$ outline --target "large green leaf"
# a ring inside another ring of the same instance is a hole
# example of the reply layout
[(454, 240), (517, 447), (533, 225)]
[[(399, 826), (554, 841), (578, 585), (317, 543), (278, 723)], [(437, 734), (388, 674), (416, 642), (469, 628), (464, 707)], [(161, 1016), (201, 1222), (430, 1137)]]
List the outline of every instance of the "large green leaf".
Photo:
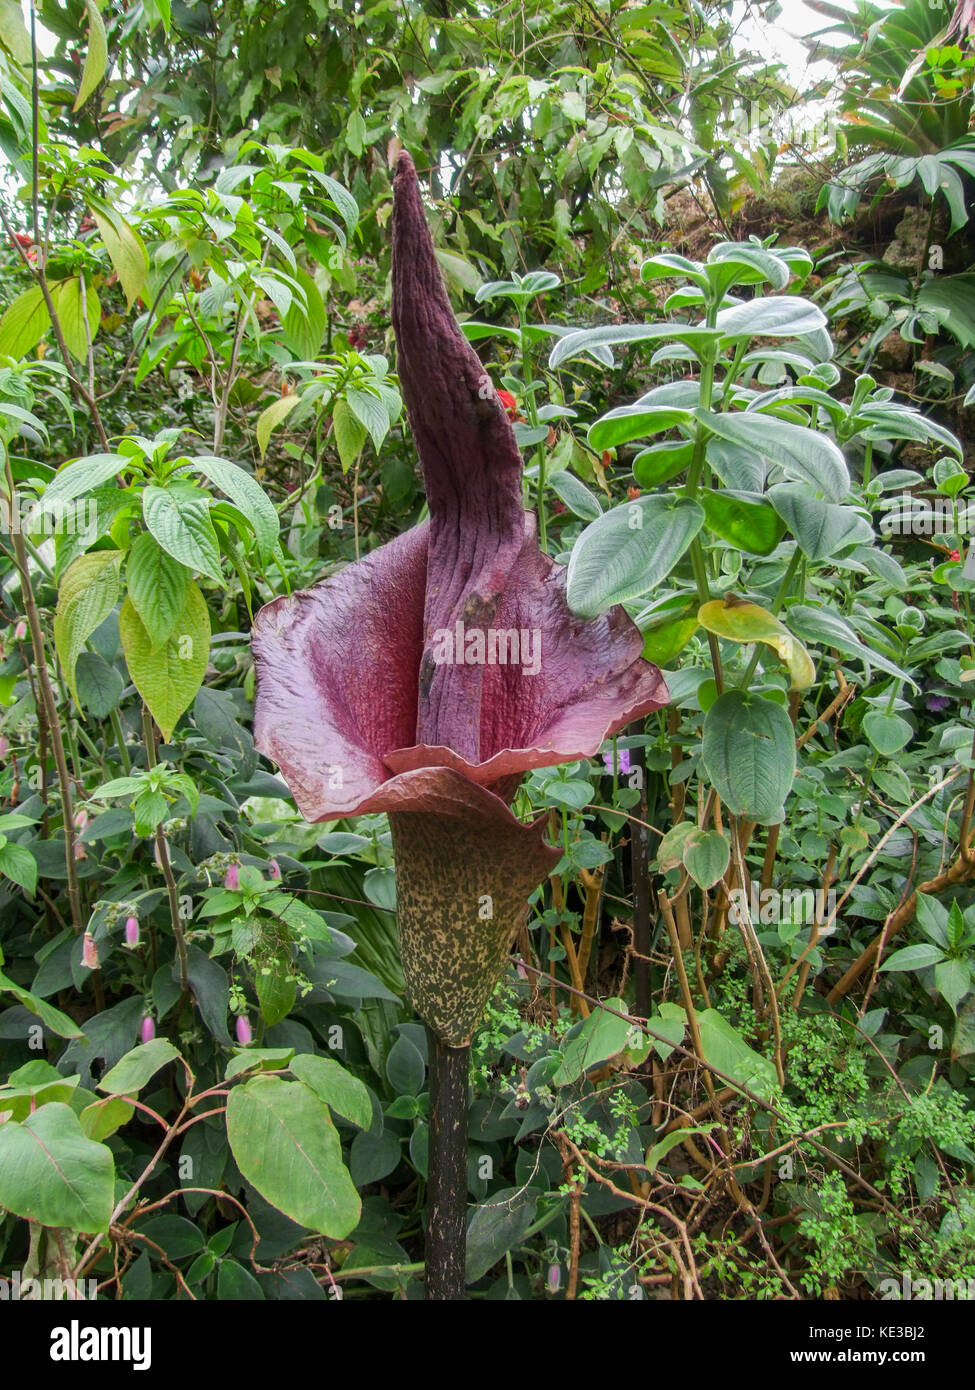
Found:
[(705, 1060), (762, 1099), (770, 1100), (778, 1086), (778, 1077), (773, 1063), (750, 1047), (734, 1027), (730, 1024), (713, 1008), (696, 1014)]
[(165, 1065), (179, 1056), (177, 1049), (166, 1038), (156, 1038), (146, 1043), (138, 1045), (124, 1056), (98, 1083), (98, 1089), (112, 1095), (134, 1095)]
[(698, 493), (698, 499), (704, 508), (707, 528), (737, 548), (752, 554), (769, 555), (775, 549), (782, 537), (784, 528), (773, 507), (766, 500), (740, 496), (728, 490), (708, 490)]
[(259, 1075), (232, 1090), (227, 1105), (227, 1131), (231, 1150), (242, 1175), (273, 1205), (300, 1224), (334, 1239), (343, 1239), (358, 1224), (362, 1205), (342, 1158), (341, 1144), (327, 1107), (311, 1089), (299, 1082), (287, 1082), (276, 1077)]
[(165, 551), (152, 534), (147, 532), (139, 535), (130, 548), (126, 569), (127, 593), (140, 618), (153, 646), (157, 647), (168, 639), (185, 606), (191, 575), (189, 569)]
[(16, 296), (10, 303), (0, 319), (0, 354), (16, 358), (25, 357), (44, 338), (50, 326), (50, 318), (42, 290), (39, 286), (33, 286)]
[(869, 666), (874, 666), (917, 687), (916, 683), (910, 674), (891, 660), (869, 647), (849, 623), (841, 616), (827, 609), (798, 604), (791, 606), (787, 614), (790, 628), (806, 641), (834, 648), (845, 655), (856, 657)]
[(716, 316), (715, 325), (726, 339), (732, 342), (754, 336), (799, 337), (827, 327), (828, 322), (825, 315), (816, 305), (798, 296), (769, 296), (751, 300), (720, 311)]
[(765, 413), (727, 412), (711, 412), (700, 409), (695, 412), (698, 419), (719, 437), (757, 453), (780, 467), (789, 478), (806, 483), (835, 502), (842, 501), (850, 489), (849, 473), (843, 454), (835, 443), (824, 434)]
[(617, 1016), (626, 1011), (625, 1002), (617, 997), (605, 1000), (605, 1007), (596, 1008), (566, 1045), (561, 1061), (552, 1079), (554, 1085), (564, 1085), (577, 1081), (584, 1073), (626, 1049), (632, 1026), (627, 1019)]
[(187, 461), (190, 470), (200, 473), (223, 492), (239, 507), (253, 527), (261, 558), (266, 562), (272, 554), (279, 538), (279, 521), (274, 505), (255, 478), (243, 468), (225, 459), (213, 456), (199, 456)]
[(66, 1103), (54, 1102), (42, 1105), (22, 1123), (11, 1120), (0, 1126), (0, 1205), (17, 1216), (48, 1226), (83, 1232), (106, 1232), (115, 1202), (115, 1175), (113, 1154), (105, 1145), (86, 1138), (77, 1116)]
[(704, 522), (704, 511), (697, 502), (680, 497), (646, 496), (612, 509), (586, 527), (576, 542), (569, 561), (566, 584), (567, 601), (574, 612), (590, 618), (611, 605), (647, 592), (661, 582), (684, 554)]
[(778, 484), (768, 491), (769, 500), (796, 540), (803, 553), (814, 563), (835, 558), (853, 546), (873, 543), (874, 533), (871, 523), (852, 507), (842, 506), (811, 496), (807, 488), (797, 484)]
[(132, 679), (167, 741), (180, 716), (188, 709), (202, 683), (209, 655), (210, 633), (209, 615), (203, 597), (195, 583), (188, 586), (184, 607), (166, 643), (155, 646), (130, 599), (126, 598), (119, 613), (119, 628), (123, 651)]
[(219, 584), (222, 580), (217, 542), (209, 512), (209, 500), (177, 482), (166, 488), (150, 485), (143, 490), (143, 516), (148, 530), (167, 553), (193, 571), (199, 571)]
[(365, 1130), (372, 1125), (372, 1103), (366, 1086), (334, 1059), (311, 1054), (299, 1054), (290, 1062), (290, 1069), (295, 1077), (311, 1088), (320, 1099), (345, 1118)]
[(761, 824), (779, 824), (784, 818), (784, 803), (791, 790), (796, 765), (795, 736), (791, 720), (782, 705), (750, 692), (732, 690), (720, 695), (708, 711), (704, 723), (702, 757), (710, 780), (730, 811)]
[(78, 657), (86, 641), (112, 610), (118, 598), (120, 565), (123, 557), (122, 550), (97, 551), (81, 556), (69, 567), (61, 582), (53, 628), (57, 653), (69, 687), (77, 703), (81, 703), (75, 680), (75, 668)]

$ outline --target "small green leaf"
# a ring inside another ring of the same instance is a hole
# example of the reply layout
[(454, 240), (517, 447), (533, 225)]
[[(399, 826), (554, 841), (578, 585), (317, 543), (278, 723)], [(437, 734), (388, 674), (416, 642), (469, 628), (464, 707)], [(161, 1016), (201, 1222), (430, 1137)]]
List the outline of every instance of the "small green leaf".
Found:
[(138, 1093), (161, 1068), (180, 1055), (176, 1048), (165, 1038), (156, 1038), (132, 1049), (98, 1081), (98, 1089), (112, 1095), (132, 1095)]
[(108, 57), (107, 38), (104, 23), (95, 0), (84, 0), (89, 23), (88, 30), (88, 46), (80, 86), (73, 110), (77, 112), (100, 83), (106, 72)]

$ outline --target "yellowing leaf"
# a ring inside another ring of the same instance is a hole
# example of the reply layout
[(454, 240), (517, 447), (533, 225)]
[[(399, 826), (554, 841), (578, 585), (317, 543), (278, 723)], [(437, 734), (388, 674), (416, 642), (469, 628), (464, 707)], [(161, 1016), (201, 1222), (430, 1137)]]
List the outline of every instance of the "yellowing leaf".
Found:
[(81, 556), (70, 565), (61, 583), (54, 623), (54, 635), (57, 652), (67, 683), (76, 702), (80, 705), (75, 679), (75, 669), (78, 657), (87, 639), (110, 613), (118, 597), (118, 578), (123, 552), (116, 550), (94, 552)]
[(90, 337), (93, 342), (100, 323), (100, 304), (96, 292), (90, 284), (86, 286), (84, 308), (82, 303), (80, 278), (74, 277), (51, 286), (51, 296), (55, 311), (66, 345), (73, 356), (81, 362), (86, 362)]
[(202, 683), (208, 660), (210, 641), (210, 622), (205, 602), (197, 584), (190, 583), (183, 610), (166, 642), (155, 649), (131, 600), (127, 597), (119, 614), (119, 628), (123, 650), (131, 677), (166, 740), (170, 737), (179, 718), (191, 704)]
[(73, 110), (77, 111), (89, 97), (101, 81), (106, 72), (108, 56), (106, 31), (95, 0), (85, 0), (85, 6), (89, 21), (88, 46), (81, 82)]
[(791, 677), (791, 688), (797, 690), (807, 689), (815, 680), (815, 667), (805, 646), (773, 615), (758, 605), (749, 602), (713, 600), (701, 606), (698, 615), (699, 622), (705, 629), (722, 638), (741, 643), (762, 642), (773, 648), (787, 666)]
[(113, 267), (117, 274), (130, 309), (144, 288), (148, 272), (148, 258), (145, 246), (137, 232), (120, 216), (110, 216), (92, 208), (92, 215), (104, 242)]
[(50, 319), (41, 288), (36, 285), (18, 295), (9, 305), (0, 319), (0, 354), (20, 359), (30, 353), (44, 337), (50, 326)]
[(273, 431), (299, 403), (300, 398), (296, 393), (280, 397), (271, 403), (262, 413), (258, 419), (256, 427), (256, 434), (262, 459), (266, 451), (270, 436)]

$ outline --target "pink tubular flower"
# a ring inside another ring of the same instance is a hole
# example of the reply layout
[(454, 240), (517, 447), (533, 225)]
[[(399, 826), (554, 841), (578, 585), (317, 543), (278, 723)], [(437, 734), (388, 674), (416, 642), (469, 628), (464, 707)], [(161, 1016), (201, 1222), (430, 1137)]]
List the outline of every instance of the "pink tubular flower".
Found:
[(150, 1042), (155, 1038), (156, 1032), (155, 1022), (151, 1015), (146, 1014), (143, 1018), (140, 1028), (140, 1042), (145, 1043)]
[(239, 867), (232, 863), (227, 867), (224, 880), (224, 886), (227, 890), (236, 891), (239, 889)]
[(99, 968), (99, 959), (96, 944), (91, 933), (86, 931), (83, 938), (82, 962), (82, 966), (87, 969), (94, 970)]
[(280, 867), (275, 859), (271, 859), (269, 865), (269, 877), (274, 880), (279, 880), (282, 878)]
[(25, 621), (21, 618), (16, 624), (14, 633), (15, 639), (19, 641), (25, 639), (27, 632), (27, 626)]
[(0, 758), (5, 758), (10, 749), (10, 743), (8, 738), (4, 735), (0, 735)]
[[(257, 748), (278, 763), (302, 814), (312, 822), (372, 812), (388, 812), (396, 858), (400, 943), (408, 992), (418, 1012), (443, 1042), (456, 1047), (468, 1041), (508, 957), (510, 937), (525, 916), (527, 900), (561, 854), (544, 841), (545, 817), (526, 826), (508, 808), (525, 771), (595, 755), (604, 741), (634, 719), (665, 705), (670, 697), (658, 668), (642, 659), (643, 637), (621, 606), (589, 621), (568, 609), (564, 570), (538, 548), (534, 515), (522, 509), (522, 460), (507, 412), (451, 311), (425, 217), (412, 159), (402, 153), (394, 183), (392, 305), (400, 383), (425, 480), (430, 519), (308, 590), (268, 603), (256, 617), (252, 638), (258, 677), (254, 727)], [(520, 661), (501, 640), (520, 634), (533, 638), (537, 662)]]
[(253, 1035), (251, 1026), (246, 1015), (241, 1014), (237, 1016), (236, 1023), (236, 1035), (238, 1043), (242, 1046), (247, 1046), (251, 1043)]
[(125, 926), (125, 943), (128, 948), (133, 948), (139, 945), (140, 937), (139, 923), (137, 917), (131, 915), (126, 919)]

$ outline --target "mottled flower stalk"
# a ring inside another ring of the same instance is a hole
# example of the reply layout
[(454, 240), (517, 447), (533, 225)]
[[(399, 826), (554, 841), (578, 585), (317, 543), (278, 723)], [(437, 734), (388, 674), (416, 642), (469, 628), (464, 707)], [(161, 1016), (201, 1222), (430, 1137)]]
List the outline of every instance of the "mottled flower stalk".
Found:
[[(660, 671), (642, 658), (642, 636), (621, 607), (588, 621), (573, 615), (565, 601), (565, 572), (537, 546), (535, 516), (523, 509), (521, 459), (507, 409), (452, 314), (427, 226), (413, 162), (403, 153), (395, 177), (393, 225), (393, 316), (401, 386), (424, 477), (431, 519), (307, 591), (271, 602), (257, 616), (252, 637), (258, 677), (254, 727), (257, 747), (278, 763), (304, 816), (313, 822), (376, 811), (388, 813), (395, 852), (400, 945), (408, 996), (429, 1029), (431, 1056), (431, 1143), (426, 1265), (426, 1296), (443, 1299), (464, 1297), (467, 1066), (470, 1039), (507, 961), (513, 936), (526, 920), (528, 898), (557, 863), (561, 853), (544, 841), (545, 817), (524, 825), (508, 808), (527, 770), (596, 755), (606, 738), (669, 700)], [(512, 634), (531, 639), (533, 661), (518, 660)]]

